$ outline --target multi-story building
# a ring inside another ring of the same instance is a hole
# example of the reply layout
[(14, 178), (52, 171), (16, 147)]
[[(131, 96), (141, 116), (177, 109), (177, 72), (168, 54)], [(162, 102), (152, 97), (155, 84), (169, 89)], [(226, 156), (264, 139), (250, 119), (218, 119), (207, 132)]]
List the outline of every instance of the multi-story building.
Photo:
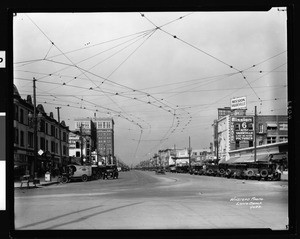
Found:
[[(214, 121), (213, 127), (214, 131), (213, 136), (214, 146), (214, 150), (218, 160), (228, 160), (230, 156), (228, 152), (235, 150), (252, 147), (254, 146), (254, 115), (236, 115), (227, 115), (219, 119)], [(283, 115), (257, 115), (256, 118), (256, 146), (280, 142), (288, 141), (288, 125), (287, 116)]]
[(96, 117), (92, 119), (96, 127), (96, 132), (97, 144), (96, 149), (97, 147), (97, 153), (104, 164), (115, 164), (116, 162), (114, 154), (114, 122), (113, 118), (107, 117)]
[(83, 163), (87, 163), (92, 161), (93, 160), (89, 157), (91, 156), (90, 145), (87, 143), (91, 142), (91, 137), (88, 135), (83, 135), (78, 131), (74, 131), (69, 133), (69, 155), (71, 159), (72, 162)]
[[(75, 130), (82, 134), (86, 141), (86, 157), (88, 161), (92, 161), (92, 152), (96, 151), (97, 157), (97, 162), (105, 164), (115, 164), (116, 160), (114, 154), (114, 123), (113, 118), (105, 117), (95, 117), (93, 118), (77, 118), (74, 120), (75, 124)], [(93, 158), (95, 157), (93, 154)]]
[[(76, 118), (75, 120), (74, 118), (75, 125), (75, 129), (73, 132), (72, 137), (72, 148), (70, 151), (70, 156), (80, 157), (81, 158), (82, 156), (85, 160), (83, 161), (91, 162), (92, 160), (92, 152), (95, 151), (96, 147), (96, 130), (95, 125), (91, 118)], [(77, 146), (80, 144), (80, 148), (78, 148), (83, 150), (83, 152), (79, 151), (73, 152), (74, 146), (73, 144), (74, 138), (78, 137)], [(79, 154), (83, 154), (79, 156), (78, 156)]]
[[(36, 162), (37, 173), (41, 175), (46, 171), (60, 167), (68, 163), (69, 150), (68, 147), (69, 127), (65, 125), (64, 120), (60, 123), (54, 119), (52, 111), (48, 116), (46, 113), (42, 105), (40, 104), (36, 107), (37, 119), (37, 149), (35, 149), (34, 138), (34, 130), (32, 117), (34, 110), (32, 100), (30, 95), (28, 95), (26, 100), (22, 99), (16, 87), (14, 85), (14, 120), (13, 124), (14, 128), (14, 160), (15, 176), (19, 176), (28, 173), (33, 174), (34, 168), (34, 163)], [(36, 161), (34, 150), (38, 152)]]

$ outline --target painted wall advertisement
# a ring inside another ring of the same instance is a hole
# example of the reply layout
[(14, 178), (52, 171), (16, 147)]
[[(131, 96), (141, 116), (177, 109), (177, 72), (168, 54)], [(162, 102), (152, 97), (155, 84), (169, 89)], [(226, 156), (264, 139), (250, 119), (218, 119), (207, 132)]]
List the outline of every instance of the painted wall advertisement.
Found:
[(234, 128), (234, 132), (235, 140), (238, 141), (252, 141), (254, 138), (253, 122), (253, 117), (251, 116), (236, 116), (231, 118), (232, 124), (232, 125)]

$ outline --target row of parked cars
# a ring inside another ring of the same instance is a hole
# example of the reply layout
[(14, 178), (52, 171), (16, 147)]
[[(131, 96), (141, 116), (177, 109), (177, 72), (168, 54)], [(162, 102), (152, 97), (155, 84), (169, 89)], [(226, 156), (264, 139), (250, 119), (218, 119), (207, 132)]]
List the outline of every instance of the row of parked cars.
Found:
[(228, 164), (224, 163), (218, 164), (207, 164), (194, 166), (189, 169), (189, 174), (200, 175), (217, 176), (231, 178), (247, 179), (268, 180), (273, 180), (277, 181), (281, 179), (281, 172), (279, 169), (279, 165), (275, 163), (267, 162), (254, 162), (250, 163), (232, 163)]

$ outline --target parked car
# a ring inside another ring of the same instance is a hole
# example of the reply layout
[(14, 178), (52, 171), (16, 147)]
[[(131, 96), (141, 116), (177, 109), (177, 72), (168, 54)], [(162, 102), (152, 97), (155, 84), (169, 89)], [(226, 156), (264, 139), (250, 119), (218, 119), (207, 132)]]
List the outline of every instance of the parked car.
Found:
[(162, 168), (158, 168), (155, 173), (158, 174), (165, 174), (165, 170)]
[(205, 169), (204, 174), (210, 176), (217, 176), (219, 172), (219, 166), (215, 164), (206, 164), (204, 168)]
[(96, 165), (92, 165), (92, 179), (97, 180), (101, 178), (102, 178), (103, 173), (103, 169), (102, 169), (103, 167)]
[(103, 179), (107, 179), (109, 178), (114, 179), (118, 179), (119, 174), (118, 169), (116, 165), (106, 165), (103, 173)]
[(88, 165), (79, 165), (71, 164), (67, 166), (67, 172), (69, 176), (69, 180), (81, 180), (84, 182), (88, 181), (91, 178), (92, 174), (92, 166)]
[(248, 167), (247, 164), (239, 163), (233, 163), (231, 164), (227, 164), (227, 166), (225, 176), (229, 178), (231, 177), (234, 178), (238, 178), (240, 179), (245, 177), (248, 171), (247, 172)]
[(201, 175), (203, 172), (202, 173), (203, 167), (202, 165), (195, 165), (191, 167), (189, 172), (192, 176), (193, 174), (196, 175)]
[(269, 180), (267, 179), (274, 180), (280, 180), (281, 174), (279, 170), (277, 170), (277, 164), (270, 162), (255, 162), (251, 163), (247, 163), (247, 170), (245, 171), (245, 175), (254, 179), (257, 179), (262, 180), (260, 179)]

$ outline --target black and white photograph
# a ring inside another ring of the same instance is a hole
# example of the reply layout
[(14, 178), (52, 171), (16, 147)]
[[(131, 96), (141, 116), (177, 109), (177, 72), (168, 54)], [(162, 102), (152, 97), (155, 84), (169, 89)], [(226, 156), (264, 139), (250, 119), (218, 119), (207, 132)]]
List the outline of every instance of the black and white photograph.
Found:
[(265, 229), (273, 231), (288, 231), (290, 223), (289, 198), (289, 130), (288, 31), (286, 7), (273, 7), (265, 11), (113, 11), (77, 12), (17, 11), (12, 16), (13, 57), (13, 182), (14, 230), (28, 232), (37, 231), (128, 230)]

